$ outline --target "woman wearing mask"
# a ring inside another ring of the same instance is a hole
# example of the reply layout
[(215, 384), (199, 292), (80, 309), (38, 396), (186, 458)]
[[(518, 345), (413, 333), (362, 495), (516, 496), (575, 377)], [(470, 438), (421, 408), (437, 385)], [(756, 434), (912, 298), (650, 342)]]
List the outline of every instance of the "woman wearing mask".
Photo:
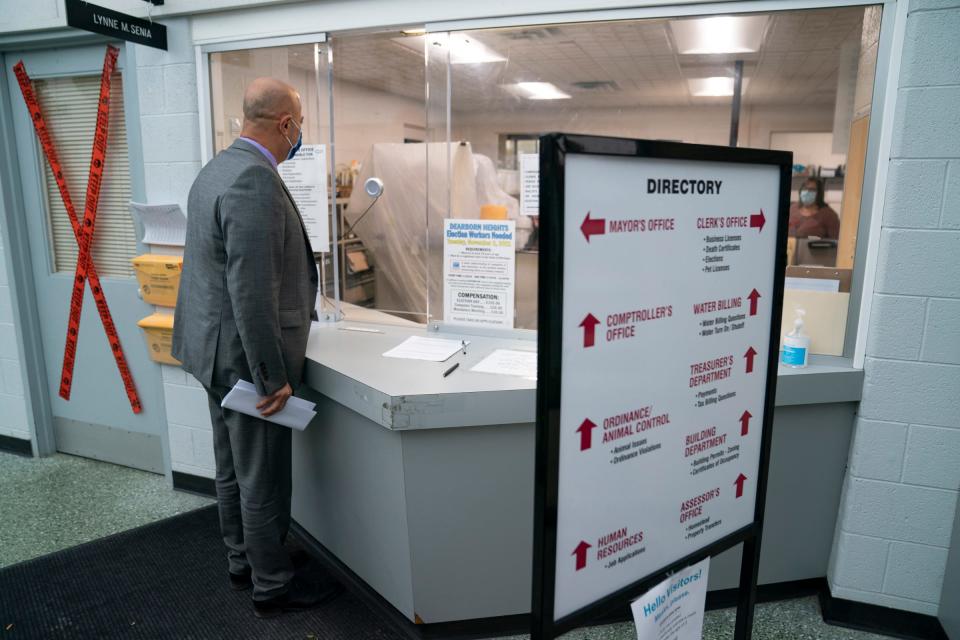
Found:
[(839, 231), (839, 218), (836, 212), (825, 203), (823, 184), (821, 180), (816, 178), (809, 178), (801, 186), (799, 190), (799, 202), (791, 205), (788, 227), (790, 236), (803, 238), (812, 236), (822, 238), (837, 239)]

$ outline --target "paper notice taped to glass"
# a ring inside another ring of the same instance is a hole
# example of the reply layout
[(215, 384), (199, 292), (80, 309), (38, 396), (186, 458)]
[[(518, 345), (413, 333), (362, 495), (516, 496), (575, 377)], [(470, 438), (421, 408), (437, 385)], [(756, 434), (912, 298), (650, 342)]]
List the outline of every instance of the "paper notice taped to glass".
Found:
[(313, 248), (316, 252), (328, 252), (330, 247), (328, 190), (325, 145), (303, 144), (296, 157), (279, 164), (278, 171), (298, 209)]
[(521, 214), (528, 216), (539, 216), (539, 154), (519, 154), (519, 160), (521, 176), (520, 180)]
[(316, 415), (315, 404), (294, 396), (290, 397), (282, 410), (268, 417), (263, 416), (256, 406), (263, 398), (259, 396), (254, 385), (246, 380), (239, 380), (222, 401), (221, 406), (225, 408), (299, 431), (303, 431)]

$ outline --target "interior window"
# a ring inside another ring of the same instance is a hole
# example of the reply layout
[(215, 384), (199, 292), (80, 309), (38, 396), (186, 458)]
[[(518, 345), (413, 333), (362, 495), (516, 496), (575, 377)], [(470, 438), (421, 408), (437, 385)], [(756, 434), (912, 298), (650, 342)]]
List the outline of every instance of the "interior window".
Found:
[[(436, 128), (449, 130), (451, 145), (467, 148), (475, 163), (493, 162), (498, 186), (508, 198), (507, 208), (518, 229), (516, 327), (536, 327), (536, 256), (523, 254), (536, 250), (538, 220), (521, 206), (522, 155), (536, 152), (536, 135), (553, 131), (727, 145), (735, 138), (737, 146), (789, 150), (794, 156), (788, 252), (789, 264), (783, 319), (791, 325), (796, 307), (805, 309), (813, 353), (842, 354), (858, 219), (879, 32), (880, 6), (741, 15), (549, 25), (425, 34), (428, 50), (444, 49), (449, 69), (449, 90), (430, 93), (429, 111), (448, 115)], [(450, 203), (443, 216), (431, 217), (431, 225), (442, 224), (442, 217), (478, 218), (482, 197), (474, 203)], [(455, 184), (452, 165), (430, 163), (431, 176), (446, 171)], [(737, 72), (742, 80), (738, 113), (734, 95)]]
[[(317, 68), (312, 45), (228, 52), (210, 55), (215, 147), (221, 150), (239, 134), (242, 87), (256, 75), (280, 75), (299, 88), (305, 98), (305, 140), (336, 141), (329, 156), (335, 204), (332, 218), (339, 231), (340, 297), (348, 303), (376, 308), (415, 322), (443, 320), (443, 226), (446, 219), (477, 219), (492, 211), (515, 222), (517, 231), (515, 328), (536, 328), (539, 210), (529, 192), (540, 134), (553, 131), (786, 150), (794, 154), (784, 322), (791, 325), (795, 309), (805, 309), (812, 354), (842, 354), (857, 231), (880, 25), (880, 6), (869, 6), (751, 14), (559, 24), (435, 33), (415, 29), (332, 36), (318, 59), (333, 66)], [(372, 177), (383, 182), (382, 194), (372, 196), (363, 188)], [(333, 264), (323, 261), (330, 293)], [(334, 108), (326, 91), (328, 73)], [(734, 99), (739, 74), (740, 100)]]

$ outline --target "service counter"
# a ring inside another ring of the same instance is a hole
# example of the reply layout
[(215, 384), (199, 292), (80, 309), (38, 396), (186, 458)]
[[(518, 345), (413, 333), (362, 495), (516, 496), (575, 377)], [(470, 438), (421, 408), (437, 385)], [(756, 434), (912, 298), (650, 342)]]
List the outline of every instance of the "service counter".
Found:
[[(318, 418), (305, 432), (293, 434), (293, 519), (320, 545), (411, 621), (428, 624), (529, 613), (530, 608), (533, 534), (535, 382), (519, 377), (470, 372), (470, 368), (496, 348), (536, 350), (532, 332), (511, 338), (442, 332), (439, 337), (470, 340), (466, 356), (458, 354), (445, 363), (385, 358), (381, 354), (413, 335), (438, 337), (436, 330), (373, 311), (350, 308), (344, 321), (334, 325), (313, 324), (308, 350), (305, 383), (298, 394), (317, 403)], [(814, 357), (810, 368), (795, 370), (781, 368), (777, 392), (760, 577), (761, 585), (826, 576), (855, 410), (862, 389), (863, 373), (841, 358)], [(710, 574), (710, 589), (735, 588), (739, 569), (738, 548), (714, 558)], [(456, 360), (462, 364), (449, 378), (441, 374)]]

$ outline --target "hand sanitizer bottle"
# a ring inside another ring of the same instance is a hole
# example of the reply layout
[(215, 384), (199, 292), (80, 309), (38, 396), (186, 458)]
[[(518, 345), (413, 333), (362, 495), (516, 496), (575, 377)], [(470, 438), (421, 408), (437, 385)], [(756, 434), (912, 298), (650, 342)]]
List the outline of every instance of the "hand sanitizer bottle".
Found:
[(808, 354), (810, 342), (810, 337), (803, 333), (805, 310), (801, 309), (796, 309), (796, 317), (793, 330), (784, 336), (781, 363), (787, 366), (800, 368), (801, 367), (806, 367), (808, 363)]

